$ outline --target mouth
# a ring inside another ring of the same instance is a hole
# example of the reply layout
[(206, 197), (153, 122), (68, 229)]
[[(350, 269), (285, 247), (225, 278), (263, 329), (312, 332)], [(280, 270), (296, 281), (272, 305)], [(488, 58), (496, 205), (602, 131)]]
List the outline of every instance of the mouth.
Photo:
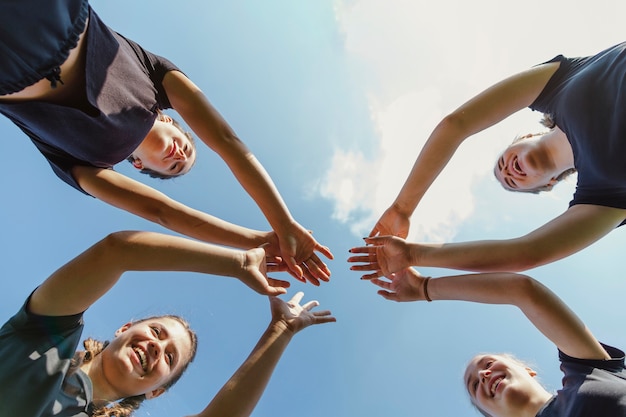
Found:
[(144, 372), (147, 372), (148, 368), (148, 362), (147, 357), (145, 351), (144, 351), (138, 347), (133, 347), (133, 350), (136, 354), (139, 360), (141, 366)]
[(494, 397), (496, 393), (500, 383), (504, 378), (505, 377), (499, 377), (495, 379), (494, 379), (491, 384), (490, 387), (490, 392), (492, 397)]
[(526, 176), (526, 174), (519, 164), (519, 159), (516, 157), (515, 157), (511, 165), (512, 165), (513, 171), (519, 176)]
[(171, 149), (166, 156), (166, 160), (167, 159), (171, 158), (175, 154), (177, 150), (177, 146), (175, 142), (173, 140)]

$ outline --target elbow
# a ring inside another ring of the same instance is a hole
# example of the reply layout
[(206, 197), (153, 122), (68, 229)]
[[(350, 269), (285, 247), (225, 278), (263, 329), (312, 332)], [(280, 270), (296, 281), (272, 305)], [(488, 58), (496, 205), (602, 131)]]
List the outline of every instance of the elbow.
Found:
[(517, 274), (514, 278), (511, 287), (511, 294), (515, 299), (514, 304), (523, 309), (524, 306), (528, 306), (536, 303), (545, 297), (545, 295), (549, 290), (541, 283), (535, 279), (526, 275)]
[(456, 111), (449, 114), (442, 119), (436, 127), (435, 130), (445, 130), (448, 136), (463, 138), (467, 137), (472, 133), (468, 131), (469, 125), (466, 115), (462, 112)]

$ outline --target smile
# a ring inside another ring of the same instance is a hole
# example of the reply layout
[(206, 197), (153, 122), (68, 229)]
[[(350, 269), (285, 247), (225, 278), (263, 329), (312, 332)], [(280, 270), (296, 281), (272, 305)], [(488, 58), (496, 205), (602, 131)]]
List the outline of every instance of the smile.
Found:
[(519, 176), (524, 176), (526, 175), (519, 164), (519, 161), (517, 157), (514, 158), (512, 165), (513, 171)]
[(505, 377), (500, 377), (492, 381), (492, 383), (490, 387), (490, 391), (493, 398), (494, 397), (496, 393), (498, 387), (500, 383), (504, 378)]
[(137, 347), (133, 347), (134, 352), (136, 353), (139, 359), (141, 366), (145, 373), (146, 371), (147, 373), (148, 363), (145, 352), (141, 349)]

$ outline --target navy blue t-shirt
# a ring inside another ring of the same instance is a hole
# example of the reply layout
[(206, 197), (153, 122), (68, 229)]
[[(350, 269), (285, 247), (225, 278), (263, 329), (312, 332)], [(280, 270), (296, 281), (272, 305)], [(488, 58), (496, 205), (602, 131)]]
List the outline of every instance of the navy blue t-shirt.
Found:
[(162, 79), (168, 71), (179, 69), (167, 59), (148, 52), (137, 44), (113, 31), (102, 22), (94, 11), (90, 9), (88, 27), (86, 33), (86, 97), (90, 107), (82, 109), (41, 101), (9, 102), (0, 103), (0, 111), (25, 132), (48, 161), (56, 174), (65, 182), (83, 192), (70, 172), (74, 166), (90, 166), (109, 168), (128, 157), (144, 139), (156, 120), (158, 110), (172, 107), (162, 86)]
[(626, 209), (626, 164), (623, 160), (626, 156), (626, 43), (622, 43), (589, 57), (569, 58), (560, 55), (548, 62), (559, 62), (560, 66), (530, 108), (551, 115), (556, 124), (566, 135), (572, 147), (574, 156), (574, 165), (578, 172), (578, 179), (576, 191), (570, 205), (581, 204), (589, 204)]
[(563, 388), (545, 404), (535, 417), (626, 417), (626, 371), (624, 361), (624, 352), (619, 349), (606, 345), (602, 345), (612, 358), (608, 360), (586, 360), (573, 358), (559, 351), (559, 357), (564, 375), (563, 380)]

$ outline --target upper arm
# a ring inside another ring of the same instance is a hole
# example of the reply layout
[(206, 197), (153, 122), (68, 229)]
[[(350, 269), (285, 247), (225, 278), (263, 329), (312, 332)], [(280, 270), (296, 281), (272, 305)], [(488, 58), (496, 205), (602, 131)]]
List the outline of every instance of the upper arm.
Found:
[(164, 215), (163, 210), (174, 201), (164, 194), (142, 183), (127, 177), (113, 170), (86, 166), (75, 166), (72, 173), (80, 186), (91, 195), (109, 204), (159, 224), (163, 224)]
[(515, 240), (519, 256), (526, 259), (526, 269), (555, 261), (564, 258), (585, 248), (601, 238), (617, 227), (626, 217), (626, 209), (622, 209), (588, 204), (579, 204), (571, 207), (562, 214), (529, 234)]
[(182, 117), (185, 121), (204, 143), (215, 151), (220, 153), (220, 145), (222, 145), (225, 139), (237, 139), (234, 132), (216, 109), (212, 105), (199, 87), (183, 74), (177, 71), (171, 71), (166, 74), (163, 80), (163, 85), (170, 100), (172, 106)]
[(557, 346), (559, 350), (572, 357), (583, 359), (608, 359), (609, 355), (578, 316), (555, 294), (541, 283), (529, 277), (520, 276), (515, 282), (519, 285), (515, 288), (508, 288), (512, 293), (516, 294), (517, 305), (534, 325), (540, 331)]
[(531, 105), (539, 95), (551, 77), (559, 67), (559, 63), (548, 63), (533, 67), (525, 71), (518, 73), (503, 80), (480, 93), (450, 114), (447, 118), (463, 128), (465, 137), (469, 136), (495, 124), (512, 114)]
[(67, 263), (56, 271), (39, 286), (32, 295), (29, 304), (29, 310), (35, 314), (53, 316), (62, 316), (76, 314), (83, 312), (105, 293), (118, 280), (122, 273), (119, 262), (116, 261), (119, 256), (119, 247), (115, 233), (97, 243)]

